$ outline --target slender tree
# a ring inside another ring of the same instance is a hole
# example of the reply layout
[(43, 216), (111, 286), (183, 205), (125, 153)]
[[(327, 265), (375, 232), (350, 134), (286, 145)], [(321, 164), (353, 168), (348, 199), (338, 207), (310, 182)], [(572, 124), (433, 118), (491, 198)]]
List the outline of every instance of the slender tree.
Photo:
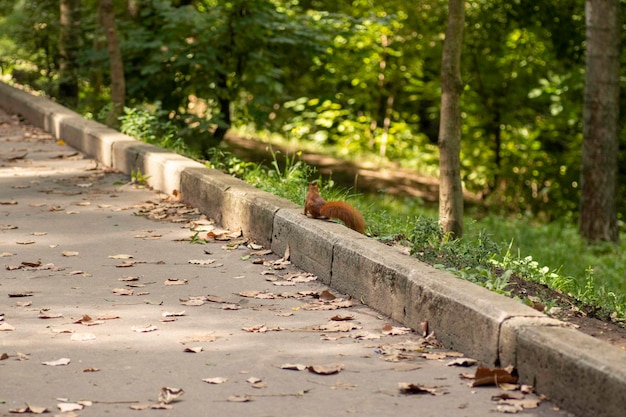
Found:
[(100, 21), (106, 34), (108, 55), (109, 55), (109, 64), (111, 76), (111, 98), (112, 106), (107, 116), (107, 125), (114, 127), (119, 127), (119, 118), (123, 113), (125, 102), (125, 83), (124, 66), (115, 23), (114, 7), (113, 0), (99, 0), (99, 5)]
[(462, 236), (463, 230), (463, 197), (460, 166), (461, 122), (460, 99), (463, 89), (460, 69), (462, 44), (465, 16), (464, 8), (466, 3), (462, 0), (449, 0), (448, 7), (449, 11), (442, 56), (442, 63), (441, 76), (442, 88), (439, 137), (438, 142), (440, 154), (440, 163), (439, 219), (444, 231), (456, 237)]
[(76, 106), (78, 102), (79, 91), (78, 74), (78, 62), (77, 58), (80, 46), (79, 42), (80, 16), (80, 0), (60, 0), (59, 7), (59, 41), (58, 45), (59, 51), (59, 98), (61, 102), (69, 104), (71, 106)]
[(589, 241), (619, 241), (619, 233), (617, 221), (617, 191), (618, 175), (620, 68), (620, 0), (587, 0), (585, 4), (587, 48), (583, 122), (582, 169), (581, 178), (582, 190), (579, 220), (579, 233)]

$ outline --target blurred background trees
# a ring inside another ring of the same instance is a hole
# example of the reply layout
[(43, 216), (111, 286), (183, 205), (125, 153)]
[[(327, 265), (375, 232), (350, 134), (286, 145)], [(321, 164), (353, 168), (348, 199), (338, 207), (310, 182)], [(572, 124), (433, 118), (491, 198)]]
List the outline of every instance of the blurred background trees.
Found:
[[(126, 84), (126, 107), (146, 107), (163, 123), (174, 126), (180, 137), (191, 147), (206, 155), (231, 130), (259, 135), (278, 134), (342, 156), (368, 158), (381, 164), (391, 160), (418, 172), (432, 174), (437, 172), (441, 81), (441, 56), (447, 16), (448, 1), (355, 0), (351, 1), (305, 0), (113, 0)], [(462, 113), (461, 176), (465, 188), (474, 193), (491, 209), (548, 219), (578, 217), (583, 135), (583, 106), (585, 82), (585, 4), (577, 0), (530, 1), (472, 0), (465, 2), (465, 27), (461, 68), (464, 85), (461, 105)], [(103, 120), (111, 105), (112, 85), (105, 34), (99, 17), (97, 0), (0, 0), (1, 72), (55, 96), (58, 100)], [(618, 213), (625, 213), (626, 167), (620, 155)], [(626, 144), (620, 122), (619, 149)], [(63, 13), (63, 4), (74, 12)]]

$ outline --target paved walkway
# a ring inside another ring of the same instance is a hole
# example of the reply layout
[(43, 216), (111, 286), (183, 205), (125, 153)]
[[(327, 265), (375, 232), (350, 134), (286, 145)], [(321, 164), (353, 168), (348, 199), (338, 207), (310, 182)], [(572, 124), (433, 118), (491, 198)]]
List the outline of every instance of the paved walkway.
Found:
[[(23, 124), (0, 110), (0, 360), (0, 416), (45, 409), (54, 414), (89, 416), (321, 416), (493, 416), (495, 411), (517, 411), (526, 416), (569, 416), (535, 395), (489, 387), (468, 387), (472, 380), (461, 378), (460, 373), (473, 375), (478, 367), (447, 366), (459, 356), (397, 326), (357, 301), (342, 298), (281, 258), (233, 233), (223, 231), (192, 209), (131, 182), (128, 177), (111, 172), (40, 130)], [(409, 383), (417, 393), (408, 394), (399, 390), (399, 383)], [(496, 396), (518, 398), (503, 405), (491, 399)], [(215, 239), (206, 243), (209, 233)]]

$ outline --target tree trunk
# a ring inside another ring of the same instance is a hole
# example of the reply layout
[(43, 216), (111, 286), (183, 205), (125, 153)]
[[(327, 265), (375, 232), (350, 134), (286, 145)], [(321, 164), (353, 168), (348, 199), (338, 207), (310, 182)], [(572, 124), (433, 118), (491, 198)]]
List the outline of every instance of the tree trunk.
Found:
[(449, 13), (442, 56), (442, 68), (441, 72), (442, 84), (441, 110), (439, 139), (438, 143), (440, 152), (440, 181), (439, 204), (439, 220), (445, 233), (449, 233), (456, 237), (462, 236), (463, 230), (463, 197), (460, 167), (461, 120), (460, 99), (463, 89), (463, 83), (461, 77), (461, 54), (465, 15), (464, 10), (465, 4), (464, 0), (448, 0)]
[(123, 61), (116, 30), (113, 0), (99, 0), (101, 18), (101, 22), (107, 38), (107, 46), (109, 58), (109, 64), (111, 76), (111, 97), (112, 107), (107, 116), (107, 125), (114, 127), (119, 127), (119, 118), (123, 113), (125, 102), (125, 81)]
[(59, 101), (74, 108), (78, 103), (79, 92), (77, 55), (79, 50), (80, 6), (80, 0), (60, 0), (60, 4), (59, 53)]
[(579, 220), (579, 232), (588, 242), (603, 241), (619, 242), (619, 233), (617, 219), (617, 196), (619, 131), (620, 23), (620, 0), (586, 0), (586, 36), (587, 40), (586, 71), (583, 116), (583, 134), (581, 183), (582, 187)]

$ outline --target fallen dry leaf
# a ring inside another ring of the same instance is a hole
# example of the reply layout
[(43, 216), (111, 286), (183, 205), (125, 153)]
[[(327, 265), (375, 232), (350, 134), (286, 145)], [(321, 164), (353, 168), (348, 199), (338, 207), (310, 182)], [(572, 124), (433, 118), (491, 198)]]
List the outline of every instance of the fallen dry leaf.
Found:
[(195, 353), (199, 353), (203, 351), (203, 347), (199, 346), (195, 347), (186, 347), (184, 350), (184, 352)]
[(134, 291), (132, 289), (122, 288), (114, 288), (112, 291), (114, 294), (122, 296), (128, 296), (133, 295)]
[(355, 316), (351, 315), (344, 316), (338, 315), (336, 315), (330, 318), (331, 321), (346, 321), (353, 320)]
[(200, 260), (195, 259), (191, 260), (188, 260), (189, 265), (190, 264), (197, 265), (202, 265), (200, 266), (206, 265), (210, 265), (214, 263), (215, 263), (215, 259), (208, 259)]
[(244, 291), (237, 294), (248, 298), (265, 299), (275, 299), (276, 295), (272, 293), (257, 291)]
[(119, 319), (120, 317), (119, 315), (111, 314), (102, 314), (104, 315), (100, 315), (95, 319), (100, 320), (108, 320)]
[(263, 324), (258, 324), (258, 325), (247, 327), (241, 329), (247, 332), (258, 333), (264, 333), (268, 331), (268, 328)]
[(41, 310), (39, 313), (38, 317), (41, 319), (48, 319), (61, 318), (64, 316), (60, 313), (50, 313), (44, 310)]
[(161, 314), (162, 317), (176, 317), (185, 316), (186, 314), (187, 313), (183, 310), (179, 312), (170, 312), (166, 311)]
[(160, 409), (169, 410), (173, 409), (173, 406), (169, 404), (161, 403), (157, 404), (154, 404), (150, 405), (150, 409)]
[(332, 301), (336, 299), (337, 297), (327, 290), (323, 290), (319, 295), (319, 299), (325, 301)]
[(308, 368), (307, 367), (307, 366), (303, 364), (294, 364), (289, 363), (281, 365), (281, 369), (289, 370), (293, 370), (302, 371)]
[(125, 277), (118, 278), (119, 281), (128, 282), (138, 281), (141, 278), (137, 276), (127, 276)]
[(325, 324), (314, 326), (312, 330), (316, 330), (328, 332), (348, 332), (352, 330), (360, 329), (363, 327), (355, 323), (349, 322), (335, 321), (331, 321)]
[(201, 298), (190, 298), (186, 300), (180, 299), (179, 300), (182, 305), (189, 306), (200, 306), (204, 304), (205, 302), (205, 300)]
[(158, 402), (165, 404), (169, 404), (174, 401), (178, 400), (184, 393), (184, 390), (180, 388), (162, 387), (160, 391), (158, 398)]
[(137, 404), (129, 406), (130, 409), (138, 411), (141, 411), (149, 409), (151, 405), (149, 404)]
[(301, 307), (302, 310), (315, 311), (329, 311), (338, 309), (343, 308), (348, 308), (353, 306), (353, 302), (350, 300), (346, 300), (338, 298), (331, 301), (324, 301), (320, 300), (310, 303), (306, 304)]
[(78, 256), (79, 254), (79, 252), (75, 251), (64, 251), (63, 250), (62, 255), (66, 257), (71, 257)]
[(62, 413), (68, 413), (74, 411), (79, 411), (83, 409), (84, 407), (83, 405), (76, 403), (72, 403), (65, 402), (57, 404), (57, 406), (61, 412)]
[(111, 255), (107, 257), (110, 259), (132, 259), (133, 257), (132, 255), (126, 254), (119, 254), (115, 255)]
[(5, 322), (1, 322), (3, 323), (0, 323), (0, 331), (14, 331), (15, 329), (15, 327)]
[(541, 402), (540, 398), (523, 398), (519, 399), (515, 398), (516, 399), (502, 399), (498, 400), (498, 405), (508, 405), (513, 406), (520, 407), (524, 409), (533, 409), (538, 407)]
[(19, 414), (39, 414), (48, 413), (49, 411), (46, 407), (42, 407), (32, 406), (26, 403), (26, 407), (25, 408), (21, 408), (11, 409), (9, 411), (10, 413)]
[(383, 334), (388, 335), (403, 335), (408, 334), (413, 330), (407, 327), (400, 327), (394, 326), (390, 324), (385, 324), (382, 330)]
[(321, 375), (330, 375), (338, 373), (344, 369), (344, 365), (340, 363), (331, 363), (333, 364), (321, 365), (310, 365), (306, 367), (310, 372)]
[(509, 368), (506, 369), (502, 368), (494, 368), (492, 369), (483, 367), (479, 367), (476, 371), (474, 378), (474, 382), (470, 385), (473, 387), (493, 385), (497, 385), (503, 383), (517, 383), (517, 376), (513, 374), (513, 369)]
[(140, 327), (136, 326), (132, 327), (132, 331), (141, 333), (152, 332), (158, 330), (158, 329), (156, 326), (152, 325), (148, 325), (144, 327)]
[(180, 279), (172, 278), (168, 278), (164, 283), (164, 285), (169, 286), (184, 285), (188, 283), (188, 280), (186, 279)]
[(428, 394), (437, 396), (446, 394), (447, 392), (438, 390), (441, 387), (436, 386), (432, 386), (417, 384), (401, 382), (398, 385), (400, 392), (404, 394)]
[(224, 383), (228, 381), (228, 378), (222, 377), (214, 377), (212, 378), (203, 378), (202, 381), (211, 384), (220, 384)]
[(471, 366), (476, 365), (478, 361), (474, 359), (468, 358), (458, 358), (451, 361), (446, 364), (448, 366), (458, 366), (467, 367)]
[(68, 358), (62, 358), (52, 361), (42, 362), (43, 365), (52, 366), (63, 366), (67, 365), (72, 361)]
[(265, 383), (262, 379), (255, 377), (250, 377), (245, 381), (252, 385), (250, 386), (257, 389), (260, 389), (268, 387), (267, 386), (266, 381)]
[(89, 315), (85, 314), (80, 318), (74, 321), (75, 324), (82, 324), (88, 326), (99, 325), (104, 323), (104, 321), (100, 320), (96, 320), (92, 319)]
[(250, 396), (246, 395), (232, 395), (227, 398), (227, 400), (230, 402), (248, 402), (252, 401), (252, 398)]

